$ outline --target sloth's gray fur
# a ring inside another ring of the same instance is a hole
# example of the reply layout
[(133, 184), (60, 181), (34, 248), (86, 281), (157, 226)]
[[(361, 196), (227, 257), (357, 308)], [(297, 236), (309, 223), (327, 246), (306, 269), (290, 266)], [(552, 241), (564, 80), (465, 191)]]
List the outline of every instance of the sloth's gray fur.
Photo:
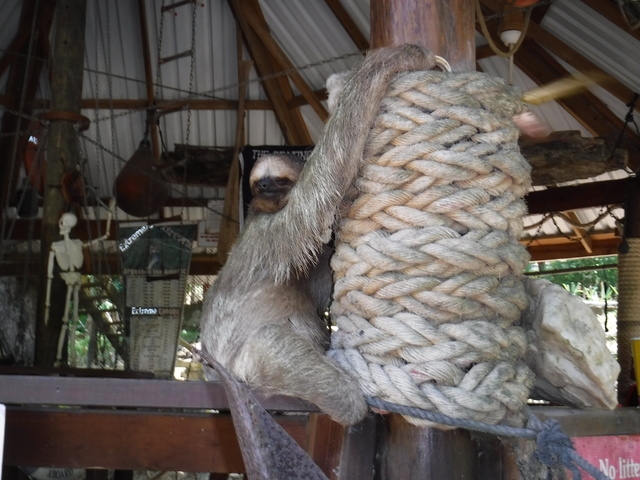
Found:
[(326, 232), (332, 228), (344, 196), (355, 181), (362, 159), (364, 145), (390, 80), (397, 72), (430, 69), (435, 63), (432, 54), (416, 46), (406, 46), (371, 51), (362, 63), (337, 82), (343, 90), (337, 95), (331, 94), (333, 111), (317, 144), (305, 165), (285, 207), (276, 213), (252, 215), (209, 292), (203, 315), (201, 340), (203, 347), (240, 380), (276, 393), (296, 396), (311, 402), (342, 424), (355, 424), (367, 413), (367, 407), (357, 382), (324, 355), (329, 333), (316, 312), (329, 300), (320, 286), (332, 284), (325, 253)]

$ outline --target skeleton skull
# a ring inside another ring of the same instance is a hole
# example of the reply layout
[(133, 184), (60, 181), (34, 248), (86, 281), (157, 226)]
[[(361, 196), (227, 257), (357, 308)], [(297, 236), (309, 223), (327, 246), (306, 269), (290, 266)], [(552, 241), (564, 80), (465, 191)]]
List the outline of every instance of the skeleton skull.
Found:
[(75, 214), (68, 212), (61, 215), (59, 222), (60, 234), (63, 235), (68, 234), (71, 230), (77, 223), (77, 218)]

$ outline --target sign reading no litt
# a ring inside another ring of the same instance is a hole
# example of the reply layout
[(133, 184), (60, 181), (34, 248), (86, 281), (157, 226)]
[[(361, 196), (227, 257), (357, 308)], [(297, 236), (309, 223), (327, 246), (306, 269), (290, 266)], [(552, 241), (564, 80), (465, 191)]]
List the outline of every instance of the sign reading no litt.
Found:
[(572, 438), (576, 451), (586, 460), (596, 467), (603, 473), (613, 480), (622, 479), (640, 479), (640, 435), (626, 435), (622, 436), (610, 436), (582, 437)]

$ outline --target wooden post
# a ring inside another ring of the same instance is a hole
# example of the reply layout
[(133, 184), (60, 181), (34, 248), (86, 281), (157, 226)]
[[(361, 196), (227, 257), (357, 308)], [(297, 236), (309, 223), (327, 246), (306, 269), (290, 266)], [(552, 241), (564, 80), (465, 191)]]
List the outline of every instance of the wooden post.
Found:
[[(475, 70), (475, 29), (474, 0), (372, 0), (370, 9), (371, 23), (371, 48), (411, 43), (420, 45), (445, 58), (455, 72)], [(476, 476), (478, 469), (478, 451), (467, 430), (442, 431), (438, 429), (414, 427), (396, 414), (384, 418), (378, 452), (380, 479), (392, 479), (435, 478), (442, 480), (469, 478), (481, 478)], [(483, 478), (500, 478), (497, 476), (488, 476)]]
[(370, 6), (371, 28), (371, 47), (376, 48), (407, 43), (417, 44), (425, 47), (449, 61), (453, 71), (458, 72), (475, 70), (475, 1), (468, 0), (372, 0)]
[[(626, 194), (624, 236), (626, 243), (621, 249), (618, 259), (618, 308), (617, 327), (618, 359), (621, 369), (618, 381), (618, 399), (621, 404), (626, 405), (630, 396), (635, 394), (629, 391), (633, 384), (640, 379), (640, 372), (634, 372), (630, 338), (640, 337), (640, 183), (637, 178), (628, 182)], [(635, 374), (635, 380), (631, 377)]]
[[(79, 161), (79, 151), (78, 136), (75, 125), (70, 121), (53, 120), (49, 129), (47, 147), (47, 165), (41, 238), (41, 252), (39, 292), (36, 329), (35, 363), (39, 366), (53, 366), (55, 359), (59, 333), (61, 328), (66, 290), (66, 285), (56, 272), (51, 286), (51, 304), (48, 325), (44, 323), (48, 260), (52, 242), (60, 239), (58, 222), (66, 207), (60, 187), (62, 177), (65, 172), (75, 169)], [(85, 39), (86, 0), (58, 0), (55, 17), (56, 24), (52, 68), (52, 96), (51, 111), (56, 112), (80, 113), (81, 108)]]

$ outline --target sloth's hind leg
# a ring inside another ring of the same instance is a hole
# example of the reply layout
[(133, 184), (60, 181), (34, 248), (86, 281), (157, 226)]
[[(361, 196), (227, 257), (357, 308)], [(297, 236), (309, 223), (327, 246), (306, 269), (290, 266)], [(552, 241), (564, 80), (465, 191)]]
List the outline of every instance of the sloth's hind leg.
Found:
[(269, 324), (259, 328), (243, 346), (237, 365), (243, 365), (242, 372), (235, 372), (247, 383), (281, 394), (299, 397), (312, 403), (341, 424), (350, 425), (358, 422), (366, 415), (368, 407), (356, 379), (336, 366), (325, 354), (286, 325)]

